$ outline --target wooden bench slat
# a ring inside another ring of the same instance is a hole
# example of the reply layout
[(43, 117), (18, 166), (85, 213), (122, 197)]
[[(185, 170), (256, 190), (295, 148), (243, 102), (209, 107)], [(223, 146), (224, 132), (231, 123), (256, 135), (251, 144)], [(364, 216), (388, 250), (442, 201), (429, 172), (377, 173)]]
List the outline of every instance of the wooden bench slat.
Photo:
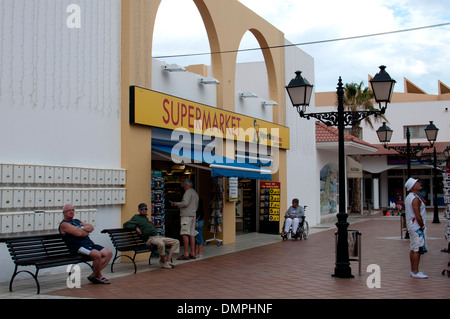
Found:
[[(113, 261), (111, 265), (111, 272), (113, 272), (113, 267), (116, 260), (117, 259), (122, 256), (127, 257), (133, 262), (136, 274), (137, 270), (135, 260), (136, 254), (157, 251), (157, 247), (154, 245), (148, 246), (135, 230), (131, 230), (122, 228), (118, 228), (114, 229), (105, 229), (100, 232), (105, 233), (109, 235), (115, 249), (115, 255)], [(126, 255), (118, 255), (118, 252), (134, 252), (133, 258)], [(149, 259), (149, 263), (151, 266), (151, 258), (152, 254), (150, 254)]]
[[(8, 237), (0, 238), (0, 242), (6, 243), (8, 250), (15, 265), (15, 269), (10, 282), (10, 291), (12, 291), (12, 284), (17, 274), (21, 272), (26, 272), (30, 274), (36, 282), (38, 295), (40, 292), (40, 286), (37, 277), (39, 269), (75, 264), (82, 262), (87, 263), (92, 269), (92, 265), (87, 262), (91, 260), (88, 256), (74, 255), (70, 253), (68, 247), (60, 234), (51, 234), (47, 235), (42, 235), (18, 237)], [(27, 270), (18, 271), (18, 266), (35, 266), (36, 270), (34, 274)]]

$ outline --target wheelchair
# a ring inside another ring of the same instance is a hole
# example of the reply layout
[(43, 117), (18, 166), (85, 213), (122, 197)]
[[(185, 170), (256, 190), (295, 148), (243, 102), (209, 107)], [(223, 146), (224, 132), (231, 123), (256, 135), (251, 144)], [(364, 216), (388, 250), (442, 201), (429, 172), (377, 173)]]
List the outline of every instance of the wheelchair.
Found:
[[(281, 236), (283, 240), (293, 239), (297, 239), (301, 240), (304, 239), (306, 240), (309, 236), (309, 226), (307, 221), (306, 220), (306, 215), (303, 216), (303, 221), (300, 221), (300, 223), (295, 234), (293, 233), (292, 228), (292, 224), (289, 231), (290, 232), (284, 233), (285, 225), (285, 220), (283, 224)], [(304, 210), (306, 213), (306, 207), (308, 206), (304, 206)]]

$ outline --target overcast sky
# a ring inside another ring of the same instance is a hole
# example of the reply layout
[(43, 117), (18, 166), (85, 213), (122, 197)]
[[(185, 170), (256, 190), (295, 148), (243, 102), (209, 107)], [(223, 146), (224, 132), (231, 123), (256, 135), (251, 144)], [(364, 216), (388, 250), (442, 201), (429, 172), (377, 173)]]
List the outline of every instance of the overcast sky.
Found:
[[(450, 25), (439, 27), (359, 39), (298, 46), (314, 58), (315, 68), (315, 92), (335, 91), (338, 77), (341, 75), (344, 83), (364, 81), (366, 87), (368, 75), (375, 75), (379, 65), (386, 64), (388, 73), (397, 81), (395, 92), (403, 92), (403, 78), (405, 77), (429, 94), (438, 94), (438, 79), (450, 87)], [(312, 1), (298, 0), (238, 0), (243, 4), (283, 32), (287, 40), (295, 44), (373, 34), (441, 24), (450, 22), (450, 0), (316, 0)], [(153, 56), (164, 56), (210, 52), (206, 31), (194, 3), (189, 0), (163, 0), (155, 24)], [(160, 58), (166, 62), (186, 65), (199, 63), (210, 64), (210, 55), (192, 57)], [(238, 53), (238, 62), (263, 61), (262, 55), (259, 51)], [(247, 32), (241, 43), (240, 49), (259, 48), (258, 43), (251, 33)]]

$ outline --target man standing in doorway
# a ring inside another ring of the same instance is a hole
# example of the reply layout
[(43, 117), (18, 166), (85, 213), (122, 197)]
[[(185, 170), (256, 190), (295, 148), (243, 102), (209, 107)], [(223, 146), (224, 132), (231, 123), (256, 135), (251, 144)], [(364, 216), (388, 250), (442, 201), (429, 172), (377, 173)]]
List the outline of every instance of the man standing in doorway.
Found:
[(428, 277), (423, 272), (419, 272), (420, 255), (426, 252), (426, 208), (424, 203), (418, 194), (422, 188), (421, 181), (410, 177), (405, 184), (406, 189), (409, 193), (405, 200), (405, 211), (407, 227), (410, 237), (410, 259), (411, 269), (410, 276), (414, 278), (424, 279)]
[[(199, 201), (199, 197), (197, 193), (193, 188), (193, 184), (189, 179), (185, 179), (182, 184), (185, 191), (181, 202), (171, 202), (171, 206), (176, 206), (180, 208), (180, 223), (181, 227), (180, 232), (182, 238), (184, 249), (184, 254), (178, 257), (177, 260), (184, 260), (195, 259), (195, 238), (196, 232), (195, 230), (196, 212), (198, 208)], [(190, 255), (188, 248), (190, 245)]]

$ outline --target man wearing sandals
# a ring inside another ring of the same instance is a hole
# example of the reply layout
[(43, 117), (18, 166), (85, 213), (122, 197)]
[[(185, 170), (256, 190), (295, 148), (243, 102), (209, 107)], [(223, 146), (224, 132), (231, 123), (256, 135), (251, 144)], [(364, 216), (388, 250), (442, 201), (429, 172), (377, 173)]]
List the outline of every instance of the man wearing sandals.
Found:
[(93, 261), (93, 273), (88, 278), (89, 281), (95, 284), (109, 284), (110, 282), (103, 276), (101, 272), (107, 265), (112, 257), (112, 252), (108, 249), (96, 244), (89, 238), (89, 235), (95, 228), (90, 224), (85, 223), (77, 219), (74, 219), (74, 215), (75, 211), (72, 205), (68, 204), (63, 207), (63, 214), (64, 218), (59, 227), (59, 230), (68, 246), (70, 252), (74, 254), (81, 254), (88, 255)]
[[(168, 269), (172, 269), (175, 265), (170, 262), (174, 253), (179, 253), (179, 246), (180, 244), (178, 240), (173, 238), (165, 237), (159, 235), (157, 230), (147, 216), (148, 212), (147, 204), (142, 203), (138, 205), (139, 214), (135, 215), (128, 221), (123, 224), (124, 229), (130, 229), (135, 230), (141, 238), (145, 241), (147, 245), (154, 245), (158, 247), (158, 253), (160, 256), (160, 264), (163, 268)], [(167, 258), (165, 256), (165, 249), (166, 245), (171, 247), (170, 248)]]
[[(183, 260), (196, 259), (195, 254), (195, 236), (197, 233), (195, 230), (196, 214), (198, 207), (199, 201), (199, 197), (196, 191), (194, 190), (192, 181), (185, 179), (182, 184), (182, 186), (185, 191), (181, 202), (171, 202), (171, 206), (176, 206), (180, 208), (180, 223), (181, 225), (180, 234), (182, 237), (184, 249), (184, 254), (178, 257), (177, 260)], [(188, 246), (190, 246), (190, 255), (188, 252)]]

